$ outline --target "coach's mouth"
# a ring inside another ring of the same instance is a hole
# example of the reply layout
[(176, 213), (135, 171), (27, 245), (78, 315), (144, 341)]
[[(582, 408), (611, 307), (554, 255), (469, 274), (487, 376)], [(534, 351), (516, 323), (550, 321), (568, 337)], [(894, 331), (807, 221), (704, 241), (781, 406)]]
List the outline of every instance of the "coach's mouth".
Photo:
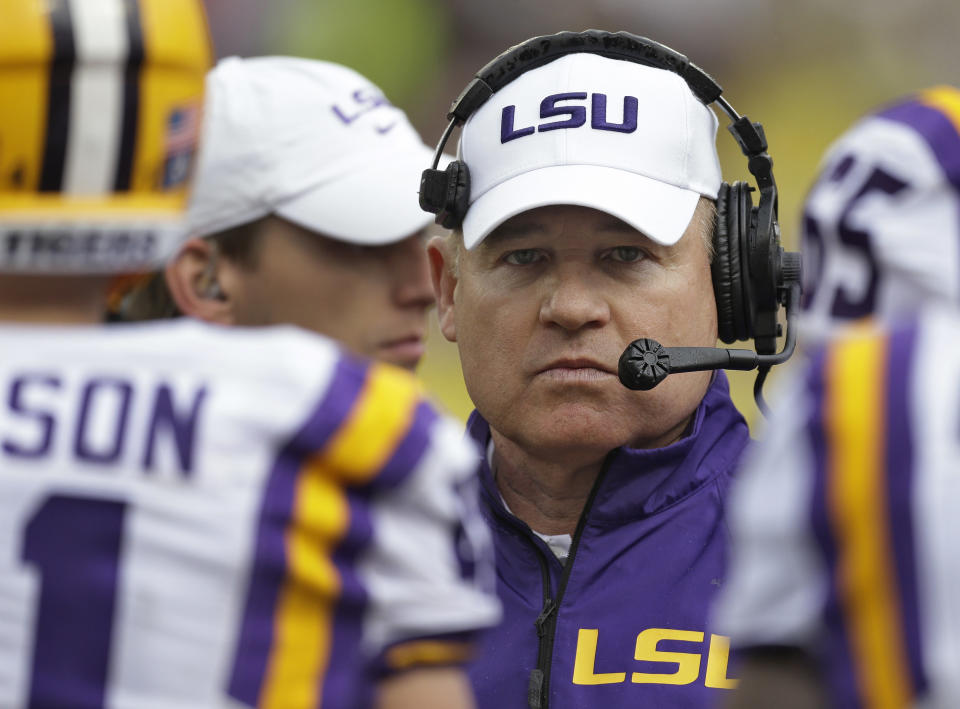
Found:
[(554, 381), (571, 383), (604, 381), (617, 376), (615, 372), (608, 366), (596, 360), (589, 358), (560, 358), (550, 363), (536, 372), (535, 376), (549, 379)]

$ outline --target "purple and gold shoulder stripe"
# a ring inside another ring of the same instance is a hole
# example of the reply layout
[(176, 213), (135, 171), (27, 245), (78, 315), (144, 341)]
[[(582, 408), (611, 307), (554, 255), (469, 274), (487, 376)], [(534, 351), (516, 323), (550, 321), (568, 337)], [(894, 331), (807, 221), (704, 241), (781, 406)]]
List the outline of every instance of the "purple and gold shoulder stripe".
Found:
[(877, 114), (879, 117), (905, 124), (919, 134), (929, 146), (949, 182), (955, 189), (960, 190), (960, 90), (951, 86), (938, 86), (920, 92), (905, 101), (886, 108)]
[(347, 358), (341, 360), (324, 396), (307, 421), (280, 452), (263, 493), (250, 585), (240, 632), (230, 688), (231, 695), (253, 707), (290, 707), (343, 706), (344, 698), (356, 694), (361, 632), (367, 594), (355, 568), (358, 555), (370, 544), (374, 531), (369, 497), (378, 491), (400, 485), (414, 470), (430, 444), (432, 428), (439, 415), (422, 397), (419, 383), (407, 372), (385, 365), (368, 366)]
[(917, 331), (913, 325), (883, 332), (865, 329), (838, 341), (822, 352), (811, 371), (809, 385), (816, 409), (808, 430), (816, 468), (811, 523), (827, 564), (829, 585), (824, 621), (827, 634), (825, 665), (843, 706), (867, 709), (892, 709), (908, 706), (926, 687), (921, 650), (914, 521), (912, 511), (914, 468), (914, 427), (909, 408), (909, 385)]

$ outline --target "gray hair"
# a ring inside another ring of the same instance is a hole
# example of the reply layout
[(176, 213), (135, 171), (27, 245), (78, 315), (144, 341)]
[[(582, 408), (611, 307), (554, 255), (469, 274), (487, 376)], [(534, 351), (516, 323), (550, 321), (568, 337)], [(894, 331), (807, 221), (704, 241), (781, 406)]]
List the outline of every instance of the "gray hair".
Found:
[(715, 251), (713, 239), (717, 218), (717, 210), (715, 201), (701, 195), (687, 230), (694, 227), (700, 234), (707, 252), (710, 263), (713, 263), (715, 256)]

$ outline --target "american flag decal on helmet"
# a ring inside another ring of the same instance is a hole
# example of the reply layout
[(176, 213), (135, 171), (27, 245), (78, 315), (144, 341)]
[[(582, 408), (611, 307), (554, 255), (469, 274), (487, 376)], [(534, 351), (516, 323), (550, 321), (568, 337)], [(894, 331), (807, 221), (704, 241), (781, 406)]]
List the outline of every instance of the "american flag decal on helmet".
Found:
[(167, 131), (165, 143), (165, 155), (162, 184), (164, 188), (174, 187), (183, 183), (188, 179), (199, 136), (201, 112), (197, 105), (175, 108), (170, 114), (167, 123)]

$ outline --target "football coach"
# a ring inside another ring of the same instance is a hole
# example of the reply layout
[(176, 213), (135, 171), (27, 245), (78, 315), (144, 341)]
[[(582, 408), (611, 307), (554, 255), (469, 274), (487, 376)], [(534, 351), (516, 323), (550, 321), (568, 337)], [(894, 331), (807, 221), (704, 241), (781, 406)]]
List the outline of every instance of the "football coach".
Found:
[[(747, 425), (731, 400), (723, 371), (672, 375), (652, 391), (631, 392), (618, 381), (617, 362), (626, 344), (642, 335), (675, 346), (713, 346), (718, 337), (718, 311), (711, 271), (717, 245), (717, 202), (727, 197), (715, 145), (718, 120), (681, 74), (652, 62), (609, 55), (604, 38), (633, 36), (592, 31), (543, 38), (523, 44), (532, 50), (486, 68), (501, 84), (464, 119), (456, 162), (444, 172), (425, 173), (420, 203), (453, 231), (427, 247), (442, 333), (458, 345), (466, 387), (475, 405), (467, 430), (486, 453), (482, 472), (483, 508), (497, 547), (498, 592), (505, 609), (504, 623), (490, 635), (470, 674), (481, 708), (707, 707), (736, 684), (727, 669), (728, 640), (707, 628), (708, 608), (723, 581), (727, 535), (722, 509), (729, 481), (749, 437)], [(537, 52), (570, 37), (588, 49)], [(721, 204), (720, 226), (728, 225), (725, 203)], [(447, 179), (438, 191), (431, 179)]]

